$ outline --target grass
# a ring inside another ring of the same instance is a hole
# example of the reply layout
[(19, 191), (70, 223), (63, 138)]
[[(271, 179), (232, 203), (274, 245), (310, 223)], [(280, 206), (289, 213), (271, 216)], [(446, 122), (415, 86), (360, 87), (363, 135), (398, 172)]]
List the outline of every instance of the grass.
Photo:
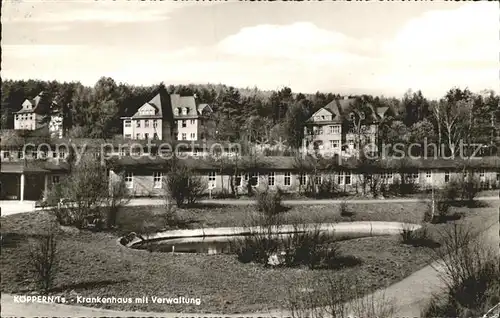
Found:
[[(85, 231), (62, 231), (60, 242), (60, 272), (56, 279), (53, 294), (59, 294), (71, 299), (78, 295), (89, 297), (96, 296), (135, 297), (150, 296), (173, 297), (180, 296), (201, 298), (203, 305), (127, 304), (101, 304), (96, 306), (109, 309), (175, 312), (242, 313), (287, 307), (287, 290), (302, 287), (304, 282), (321, 281), (325, 274), (355, 276), (370, 290), (385, 287), (406, 277), (427, 264), (428, 247), (416, 247), (399, 243), (399, 236), (355, 239), (339, 242), (342, 254), (362, 260), (359, 266), (334, 271), (293, 268), (269, 269), (253, 264), (242, 264), (232, 255), (150, 253), (146, 251), (131, 250), (117, 245), (117, 233), (93, 233)], [(2, 218), (1, 231), (3, 235), (1, 265), (1, 288), (4, 293), (25, 293), (34, 290), (34, 285), (28, 274), (27, 256), (29, 252), (27, 239), (55, 220), (40, 212), (14, 215)], [(243, 224), (245, 216), (252, 212), (250, 207), (237, 206), (179, 211), (181, 217), (191, 221), (186, 223), (188, 227), (228, 226)], [(397, 221), (410, 218), (418, 218), (421, 214), (418, 203), (382, 203), (378, 204), (357, 204), (350, 207), (354, 214), (348, 219)], [(312, 221), (323, 217), (327, 221), (343, 221), (337, 206), (297, 206), (284, 213), (288, 221), (301, 217)], [(122, 225), (139, 220), (144, 207), (131, 207), (121, 215)], [(480, 224), (484, 221), (484, 214), (491, 215), (492, 207), (476, 208), (469, 218)], [(431, 225), (436, 229), (447, 224)]]
[[(408, 202), (406, 203), (383, 203), (371, 204), (365, 203), (347, 204), (350, 214), (342, 216), (341, 214), (340, 205), (321, 205), (293, 206), (281, 215), (285, 223), (292, 224), (298, 222), (315, 222), (319, 221), (326, 222), (375, 221), (400, 221), (418, 223), (422, 220), (423, 214), (422, 203), (414, 202)], [(257, 213), (255, 207), (250, 205), (240, 206), (222, 206), (218, 205), (208, 206), (205, 205), (199, 208), (183, 209), (178, 209), (178, 216), (183, 227), (188, 228), (198, 228), (221, 227), (243, 226), (248, 225), (248, 220)], [(119, 222), (122, 228), (129, 228), (127, 224), (136, 224), (139, 220), (143, 220), (145, 215), (150, 215), (151, 220), (161, 222), (159, 215), (163, 212), (163, 207), (129, 206), (120, 213)]]

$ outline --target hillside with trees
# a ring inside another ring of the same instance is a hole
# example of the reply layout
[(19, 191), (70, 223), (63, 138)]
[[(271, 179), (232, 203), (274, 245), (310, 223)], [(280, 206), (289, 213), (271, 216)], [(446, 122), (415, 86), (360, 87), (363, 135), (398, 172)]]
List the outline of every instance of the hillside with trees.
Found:
[[(209, 103), (213, 107), (217, 124), (216, 139), (228, 141), (276, 141), (280, 138), (285, 139), (292, 148), (300, 147), (304, 131), (304, 123), (313, 113), (333, 100), (342, 97), (338, 94), (318, 92), (314, 94), (304, 94), (285, 87), (277, 91), (263, 91), (256, 88), (237, 88), (220, 84), (176, 85), (136, 86), (123, 83), (117, 83), (111, 78), (103, 77), (92, 87), (85, 86), (78, 82), (66, 82), (30, 80), (22, 81), (4, 80), (1, 87), (2, 95), (1, 125), (3, 129), (13, 128), (13, 112), (18, 111), (25, 98), (32, 98), (42, 91), (50, 95), (64, 112), (64, 125), (71, 128), (69, 134), (73, 137), (110, 138), (121, 133), (122, 127), (120, 117), (146, 102), (159, 87), (163, 87), (170, 93), (177, 93), (183, 95), (196, 95), (200, 103)], [(467, 89), (451, 88), (446, 95), (438, 100), (430, 100), (419, 91), (414, 92), (410, 90), (400, 99), (368, 95), (352, 96), (358, 99), (360, 107), (368, 102), (377, 107), (390, 107), (395, 115), (385, 119), (381, 122), (379, 139), (386, 143), (422, 144), (426, 137), (427, 143), (434, 142), (446, 145), (444, 152), (449, 153), (457, 152), (452, 146), (460, 140), (470, 144), (479, 143), (486, 145), (485, 150), (488, 154), (496, 154), (500, 144), (500, 96), (491, 91), (472, 92)]]

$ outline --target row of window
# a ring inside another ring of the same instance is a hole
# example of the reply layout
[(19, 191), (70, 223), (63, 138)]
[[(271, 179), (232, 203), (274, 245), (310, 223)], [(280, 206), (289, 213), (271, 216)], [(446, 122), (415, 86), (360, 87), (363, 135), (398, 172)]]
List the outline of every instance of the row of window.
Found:
[[(181, 120), (179, 121), (178, 122), (178, 127), (181, 128), (186, 128), (187, 126), (187, 120)], [(190, 121), (190, 125), (194, 125), (196, 124), (196, 120), (195, 119), (191, 119)]]
[[(328, 134), (340, 134), (341, 132), (341, 126), (339, 125), (330, 125), (332, 126), (328, 126)], [(316, 135), (323, 135), (324, 131), (323, 130), (323, 126), (317, 126), (313, 127), (313, 133)]]
[[(158, 126), (158, 120), (147, 120), (147, 119), (145, 120), (134, 120), (136, 124), (136, 128), (142, 128), (140, 127), (149, 128), (150, 126), (150, 121), (152, 122), (152, 127), (155, 128)], [(125, 120), (124, 123), (124, 127), (131, 127), (132, 123), (131, 124), (131, 120)]]
[[(136, 133), (135, 139), (143, 139), (147, 140), (150, 139), (150, 134), (148, 133), (143, 133), (145, 134), (140, 133)], [(159, 137), (157, 133), (153, 133), (152, 138), (154, 140), (158, 140), (159, 138)], [(132, 137), (132, 135), (130, 134), (125, 134), (124, 137), (126, 139), (131, 139)]]
[(190, 109), (188, 107), (184, 107), (182, 108), (175, 108), (174, 110), (174, 114), (177, 115), (181, 114), (184, 115), (188, 115), (190, 113)]
[[(34, 151), (30, 151), (26, 152), (26, 158), (37, 159), (39, 158), (43, 159), (48, 157), (48, 152), (46, 151), (42, 151), (38, 152)], [(53, 151), (52, 154), (52, 158), (58, 158), (65, 159), (67, 155), (66, 151), (62, 150), (58, 152)], [(7, 159), (11, 158), (11, 153), (8, 151), (4, 151), (3, 154), (3, 159)], [(18, 151), (17, 154), (18, 154), (17, 158), (21, 159), (25, 159), (25, 153), (22, 151)]]
[[(244, 173), (234, 176), (236, 186), (243, 186), (243, 180), (252, 186), (259, 186), (259, 172), (253, 172), (251, 173)], [(343, 172), (336, 175), (336, 180), (339, 185), (350, 185), (352, 180), (351, 173), (345, 173)], [(163, 172), (153, 172), (153, 184), (154, 188), (163, 188)], [(216, 188), (216, 179), (217, 173), (213, 171), (208, 173), (208, 184), (209, 188)], [(133, 188), (134, 173), (128, 171), (125, 175), (125, 183), (127, 188)], [(274, 172), (269, 172), (267, 175), (267, 184), (270, 186), (276, 186), (276, 177)], [(284, 172), (284, 186), (291, 186), (292, 172)], [(305, 174), (299, 174), (297, 176), (300, 185), (307, 185), (309, 176)], [(319, 175), (314, 177), (314, 183), (317, 185), (321, 184), (323, 180), (323, 176)]]
[[(236, 186), (243, 186), (243, 180), (252, 186), (259, 186), (259, 172), (254, 172), (252, 173), (241, 173), (240, 175), (234, 176)], [(351, 185), (352, 180), (352, 176), (350, 172), (341, 172), (333, 176), (337, 184), (342, 185)], [(162, 188), (163, 184), (163, 173), (159, 172), (153, 172), (153, 178), (154, 188)], [(208, 180), (209, 188), (216, 188), (216, 171), (208, 172)], [(269, 172), (267, 175), (267, 184), (270, 186), (276, 186), (276, 177), (275, 172)], [(133, 188), (133, 173), (129, 172), (125, 176), (125, 183), (128, 188)], [(300, 185), (307, 185), (310, 177), (306, 174), (299, 174), (297, 176)], [(284, 186), (290, 186), (292, 179), (292, 172), (285, 172), (283, 182)], [(393, 173), (392, 172), (381, 174), (381, 178), (388, 183), (392, 183), (393, 179)], [(407, 181), (417, 181), (419, 177), (419, 173), (411, 173), (406, 175)], [(315, 175), (313, 181), (317, 186), (323, 182), (323, 176), (319, 175)], [(445, 182), (450, 182), (450, 173), (445, 171)], [(426, 179), (432, 179), (432, 171), (426, 171)], [(484, 177), (484, 171), (480, 171), (480, 177)], [(497, 173), (497, 181), (500, 181), (500, 173)]]
[(32, 120), (32, 114), (17, 114), (15, 118), (17, 120)]
[[(187, 133), (181, 133), (181, 137), (178, 139), (183, 140), (187, 140)], [(196, 133), (190, 133), (190, 139), (188, 140), (196, 140)]]

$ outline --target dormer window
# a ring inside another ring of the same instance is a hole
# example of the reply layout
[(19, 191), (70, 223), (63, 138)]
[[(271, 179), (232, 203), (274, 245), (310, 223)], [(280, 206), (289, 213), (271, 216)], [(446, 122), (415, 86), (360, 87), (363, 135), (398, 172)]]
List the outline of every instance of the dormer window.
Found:
[(354, 113), (350, 113), (350, 117), (351, 121), (354, 121), (355, 120), (355, 116)]
[(179, 115), (179, 108), (175, 108), (174, 110), (174, 114), (177, 115)]
[(365, 119), (365, 113), (360, 113), (360, 115), (361, 119)]
[(188, 108), (186, 107), (185, 106), (182, 110), (182, 114), (185, 115), (189, 114), (188, 113)]

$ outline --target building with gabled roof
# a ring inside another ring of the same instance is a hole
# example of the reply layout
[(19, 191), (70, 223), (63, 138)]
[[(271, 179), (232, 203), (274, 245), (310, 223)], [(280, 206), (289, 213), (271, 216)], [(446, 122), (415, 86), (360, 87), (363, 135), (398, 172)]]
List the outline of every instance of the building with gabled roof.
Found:
[(378, 135), (378, 126), (390, 111), (393, 111), (388, 107), (376, 107), (368, 103), (363, 104), (362, 107), (356, 107), (356, 98), (343, 97), (345, 99), (334, 100), (314, 113), (306, 122), (304, 130), (304, 139), (303, 146), (307, 152), (316, 152), (320, 154), (328, 154), (349, 155), (354, 154), (359, 147), (358, 143), (371, 143), (376, 144)]
[(50, 107), (52, 102), (47, 94), (42, 91), (37, 96), (32, 99), (26, 99), (21, 105), (21, 109), (14, 113), (14, 130), (35, 130), (45, 125), (45, 121), (50, 112)]
[(207, 104), (198, 103), (195, 96), (182, 96), (178, 94), (168, 94), (165, 89), (160, 88), (155, 94), (153, 98), (142, 105), (134, 112), (126, 116), (122, 117), (123, 123), (123, 137), (129, 139), (189, 140), (201, 140), (206, 138), (208, 131), (214, 127), (213, 122), (210, 117), (213, 112), (212, 108)]

